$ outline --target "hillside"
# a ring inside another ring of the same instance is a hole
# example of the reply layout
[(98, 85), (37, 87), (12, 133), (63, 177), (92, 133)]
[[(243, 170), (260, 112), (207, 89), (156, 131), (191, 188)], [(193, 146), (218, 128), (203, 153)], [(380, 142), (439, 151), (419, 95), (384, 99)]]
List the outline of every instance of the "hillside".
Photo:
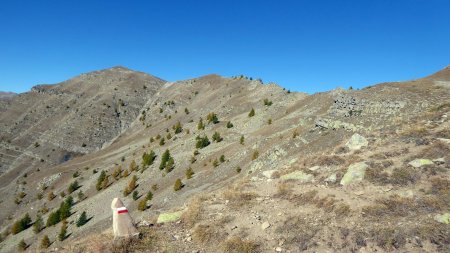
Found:
[[(85, 74), (53, 86), (37, 86), (30, 92), (15, 96), (0, 115), (1, 163), (3, 173), (0, 177), (2, 243), (0, 252), (13, 252), (22, 238), (31, 250), (38, 248), (43, 234), (48, 235), (53, 243), (50, 247), (69, 252), (96, 252), (123, 251), (111, 246), (111, 199), (121, 196), (140, 228), (144, 238), (122, 246), (133, 252), (316, 252), (383, 251), (432, 252), (449, 250), (450, 240), (448, 225), (434, 219), (450, 211), (450, 164), (450, 125), (448, 118), (450, 99), (450, 67), (426, 78), (405, 82), (385, 83), (358, 90), (338, 90), (310, 95), (288, 91), (275, 84), (267, 84), (241, 76), (229, 78), (213, 75), (170, 83), (146, 74), (119, 67)], [(14, 235), (7, 235), (13, 223), (29, 212), (33, 221), (39, 212), (45, 220), (69, 194), (68, 185), (76, 181), (80, 185), (71, 189), (75, 202), (69, 220), (69, 237), (61, 243), (56, 238), (61, 225), (51, 226), (36, 234), (30, 228)], [(159, 214), (184, 210), (180, 222), (155, 224)], [(137, 200), (123, 194), (133, 175), (137, 177)], [(145, 211), (138, 211), (138, 205), (150, 190), (154, 194)], [(84, 210), (91, 220), (79, 228), (74, 224)], [(167, 149), (174, 160), (161, 167), (163, 154)], [(105, 171), (109, 182), (96, 186), (101, 171)], [(153, 162), (143, 163), (143, 155), (153, 152), (156, 156)], [(174, 182), (180, 178), (184, 187), (174, 192)], [(51, 192), (57, 197), (48, 198)]]

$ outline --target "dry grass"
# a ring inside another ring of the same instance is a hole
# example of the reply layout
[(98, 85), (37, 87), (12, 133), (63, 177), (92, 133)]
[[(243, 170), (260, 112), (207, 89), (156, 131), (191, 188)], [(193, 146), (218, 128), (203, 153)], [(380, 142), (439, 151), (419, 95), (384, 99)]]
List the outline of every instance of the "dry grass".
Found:
[(277, 188), (277, 193), (274, 194), (274, 197), (279, 198), (286, 199), (290, 199), (291, 196), (293, 191), (293, 186), (291, 182), (287, 181), (282, 181), (278, 183)]
[(334, 212), (336, 216), (341, 217), (350, 214), (351, 210), (350, 206), (345, 203), (341, 202), (339, 203), (334, 197), (329, 195), (322, 197), (318, 196), (318, 190), (312, 190), (298, 195), (292, 195), (291, 201), (299, 205), (303, 205), (308, 204), (313, 205), (320, 209), (322, 209), (325, 213), (329, 213)]
[[(277, 227), (275, 231), (278, 234), (283, 234), (286, 240), (285, 242), (286, 244), (296, 248), (293, 252), (303, 251), (315, 245), (313, 241), (314, 236), (318, 233), (323, 226), (324, 225), (322, 221), (314, 221), (314, 222), (310, 219), (305, 219), (302, 217), (288, 217), (283, 225)], [(323, 224), (317, 224), (317, 222), (321, 223)]]
[(450, 147), (447, 145), (439, 141), (435, 142), (429, 146), (423, 149), (420, 153), (415, 156), (417, 158), (421, 158), (434, 159), (444, 157), (450, 157)]
[(203, 209), (202, 203), (204, 199), (200, 197), (197, 197), (192, 199), (188, 205), (187, 210), (182, 214), (181, 219), (188, 227), (192, 227), (193, 226), (198, 222), (202, 220), (204, 210)]
[(193, 231), (192, 236), (194, 240), (203, 244), (209, 244), (213, 243), (216, 244), (221, 241), (220, 240), (226, 236), (226, 232), (224, 231), (222, 225), (221, 227), (220, 222), (213, 222), (215, 223), (205, 224), (198, 224), (194, 227)]
[(430, 195), (420, 197), (412, 198), (408, 198), (402, 197), (398, 195), (393, 195), (388, 197), (375, 200), (376, 204), (363, 207), (362, 211), (366, 216), (371, 217), (377, 219), (382, 219), (400, 217), (412, 216), (416, 216), (420, 214), (427, 214), (431, 213), (436, 212), (442, 209), (444, 204), (442, 200), (434, 196)]
[(242, 207), (251, 204), (253, 199), (254, 200), (257, 196), (257, 194), (253, 192), (244, 191), (243, 186), (233, 186), (235, 187), (230, 187), (226, 190), (223, 193), (223, 197), (228, 200), (229, 200), (230, 205), (234, 207)]
[(254, 253), (259, 252), (258, 249), (258, 244), (250, 240), (243, 240), (236, 236), (232, 236), (234, 237), (229, 238), (225, 241), (221, 243), (221, 250), (225, 253)]

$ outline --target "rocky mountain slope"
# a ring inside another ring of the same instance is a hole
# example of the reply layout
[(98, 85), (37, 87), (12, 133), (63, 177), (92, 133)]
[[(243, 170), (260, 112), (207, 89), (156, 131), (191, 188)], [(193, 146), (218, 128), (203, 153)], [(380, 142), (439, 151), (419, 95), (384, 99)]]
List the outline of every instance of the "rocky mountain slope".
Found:
[[(288, 91), (278, 86), (242, 76), (227, 78), (213, 75), (172, 83), (122, 68), (114, 68), (80, 76), (55, 86), (37, 86), (29, 93), (18, 95), (0, 115), (2, 143), (2, 169), (6, 172), (0, 176), (3, 241), (0, 245), (2, 252), (14, 251), (22, 238), (30, 249), (37, 249), (43, 236), (49, 235), (53, 247), (64, 251), (121, 252), (126, 248), (132, 251), (167, 252), (300, 252), (336, 252), (390, 250), (409, 251), (446, 251), (450, 242), (448, 225), (438, 222), (439, 218), (449, 212), (449, 151), (450, 127), (447, 117), (450, 106), (450, 68), (445, 69), (429, 77), (408, 82), (386, 83), (359, 90), (338, 90), (310, 95)], [(7, 235), (14, 223), (28, 212), (34, 221), (38, 214), (46, 220), (70, 194), (75, 199), (68, 225), (70, 236), (62, 242), (56, 239), (61, 225), (49, 226), (36, 234), (29, 228), (16, 234)], [(122, 197), (135, 219), (142, 227), (143, 239), (116, 246), (110, 242), (111, 212), (109, 205), (113, 197)], [(175, 217), (182, 213), (180, 222), (156, 223), (157, 217), (168, 212)], [(84, 210), (91, 220), (79, 228), (74, 224)], [(99, 180), (102, 170), (108, 180)], [(130, 190), (130, 182), (134, 176), (137, 180)], [(152, 198), (144, 201), (150, 190)], [(175, 186), (178, 178), (182, 185)]]

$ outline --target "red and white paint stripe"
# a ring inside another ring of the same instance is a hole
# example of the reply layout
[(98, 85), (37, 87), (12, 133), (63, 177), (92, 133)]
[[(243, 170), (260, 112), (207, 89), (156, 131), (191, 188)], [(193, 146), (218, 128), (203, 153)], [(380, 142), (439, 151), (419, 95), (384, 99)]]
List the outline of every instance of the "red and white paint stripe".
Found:
[(128, 211), (126, 207), (121, 207), (117, 208), (118, 215), (119, 214), (124, 213), (128, 213)]

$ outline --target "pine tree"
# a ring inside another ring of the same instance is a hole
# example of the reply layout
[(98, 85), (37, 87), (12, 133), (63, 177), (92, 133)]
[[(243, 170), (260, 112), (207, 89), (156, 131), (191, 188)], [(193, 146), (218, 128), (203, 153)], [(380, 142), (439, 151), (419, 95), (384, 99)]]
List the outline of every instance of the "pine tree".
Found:
[(194, 174), (193, 170), (190, 166), (186, 171), (185, 174), (187, 179), (191, 179)]
[(135, 201), (139, 198), (139, 194), (138, 190), (135, 190), (132, 195), (133, 200), (135, 200)]
[(243, 137), (245, 136), (241, 136), (240, 140), (240, 144), (243, 145), (244, 145), (245, 138)]
[(147, 167), (153, 164), (156, 157), (156, 155), (154, 151), (149, 151), (151, 152), (147, 154), (145, 151), (142, 157), (143, 161), (142, 159), (142, 165), (143, 167)]
[(143, 211), (145, 211), (147, 208), (147, 199), (142, 199), (138, 204), (138, 210)]
[(61, 241), (65, 240), (66, 239), (67, 231), (67, 221), (65, 220), (63, 220), (60, 231), (58, 235), (58, 239)]
[(77, 227), (81, 227), (82, 226), (88, 222), (87, 215), (85, 211), (83, 211), (76, 223)]
[(248, 117), (252, 117), (255, 116), (255, 110), (252, 108), (248, 115)]
[[(137, 170), (137, 165), (135, 160), (132, 160), (129, 166), (129, 171), (132, 172)], [(145, 152), (144, 154), (146, 154)]]
[(75, 191), (79, 188), (79, 185), (77, 180), (74, 181), (74, 182), (69, 185), (68, 189), (68, 193), (70, 194)]
[(165, 141), (163, 136), (160, 140), (159, 145), (161, 146), (165, 145)]
[(23, 238), (18, 244), (18, 251), (21, 252), (25, 251), (27, 247), (27, 245), (25, 241), (24, 240)]
[(107, 177), (102, 181), (101, 185), (101, 189), (106, 189), (109, 185), (109, 176), (105, 176)]
[(82, 190), (80, 190), (77, 195), (78, 199), (79, 202), (85, 199), (86, 197)]
[(198, 130), (204, 130), (205, 127), (203, 121), (201, 117), (200, 116), (199, 122), (197, 126)]
[(106, 172), (102, 170), (97, 180), (96, 188), (98, 192), (99, 191), (104, 188), (102, 186), (103, 181), (106, 179)]
[(228, 121), (226, 127), (228, 128), (232, 128), (234, 126), (231, 121)]
[(188, 109), (189, 108), (185, 108), (185, 113), (188, 114), (190, 113)]
[(198, 136), (196, 138), (197, 142), (196, 143), (196, 148), (201, 148), (199, 149), (206, 147), (210, 144), (210, 142), (207, 136), (206, 135), (202, 137)]
[(160, 170), (162, 170), (166, 168), (166, 165), (170, 158), (171, 158), (170, 151), (167, 149), (163, 154), (161, 157), (161, 163), (159, 167)]
[(173, 157), (170, 157), (166, 164), (165, 169), (165, 170), (167, 173), (171, 172), (174, 168), (174, 161)]
[(51, 244), (49, 237), (46, 235), (42, 238), (40, 247), (43, 249), (47, 249)]
[(150, 191), (149, 190), (146, 196), (146, 200), (151, 201), (153, 197), (153, 193)]
[(225, 162), (225, 156), (223, 155), (220, 156), (220, 161), (221, 163)]
[(214, 113), (212, 112), (207, 115), (207, 119), (208, 123), (212, 123), (211, 122), (214, 124), (220, 123), (219, 122), (217, 115)]
[(182, 189), (183, 185), (181, 181), (181, 179), (177, 179), (174, 185), (174, 191), (178, 191)]
[(33, 230), (35, 234), (38, 234), (44, 227), (44, 223), (42, 218), (41, 215), (37, 215), (36, 220), (33, 225)]

